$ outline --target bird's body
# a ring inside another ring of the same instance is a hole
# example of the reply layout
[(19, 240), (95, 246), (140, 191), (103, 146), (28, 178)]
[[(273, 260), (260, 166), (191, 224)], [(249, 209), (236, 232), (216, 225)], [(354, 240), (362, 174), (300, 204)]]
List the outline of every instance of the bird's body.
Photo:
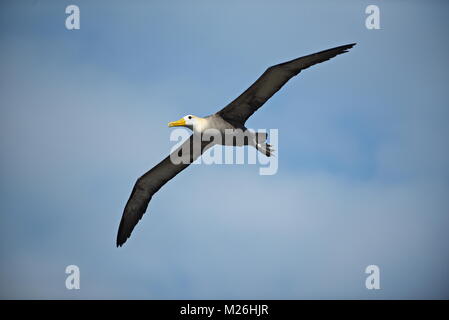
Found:
[[(145, 212), (152, 197), (161, 187), (198, 158), (204, 151), (217, 144), (237, 146), (246, 145), (252, 146), (267, 156), (271, 156), (273, 151), (271, 147), (266, 141), (266, 134), (259, 134), (246, 129), (245, 124), (246, 120), (256, 111), (291, 78), (295, 76), (302, 70), (346, 52), (356, 44), (350, 44), (319, 52), (270, 67), (246, 90), (237, 98), (224, 108), (216, 113), (205, 117), (200, 117), (188, 115), (175, 122), (170, 122), (169, 127), (182, 126), (190, 128), (194, 134), (170, 155), (138, 179), (125, 207), (120, 224), (117, 239), (117, 246), (122, 246), (130, 236), (132, 231)], [(214, 139), (200, 139), (199, 145), (195, 147), (196, 136), (212, 135)], [(182, 161), (173, 161), (174, 158), (184, 159)]]
[(224, 119), (218, 114), (214, 114), (212, 115), (201, 118), (195, 116), (195, 125), (191, 128), (194, 134), (204, 135), (208, 132), (216, 137), (215, 144), (230, 146), (244, 146), (249, 145), (255, 147), (259, 144), (265, 142), (266, 138), (267, 138), (265, 133), (259, 133), (249, 130), (243, 125), (234, 125)]
[(225, 134), (225, 129), (230, 130), (237, 129), (237, 128), (225, 120), (220, 116), (217, 114), (212, 114), (214, 115), (207, 116), (203, 118), (198, 118), (200, 119), (198, 127), (194, 127), (194, 132), (196, 133), (200, 133), (204, 132), (208, 130), (214, 129), (219, 131), (223, 134)]

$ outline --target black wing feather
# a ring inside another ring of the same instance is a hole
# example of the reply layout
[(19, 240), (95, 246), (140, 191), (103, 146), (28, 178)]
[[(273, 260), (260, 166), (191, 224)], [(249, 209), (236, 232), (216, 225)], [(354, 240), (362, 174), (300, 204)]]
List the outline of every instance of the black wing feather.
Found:
[(346, 52), (356, 44), (353, 43), (312, 54), (270, 67), (245, 91), (237, 98), (220, 111), (218, 113), (222, 118), (236, 126), (243, 126), (248, 118), (256, 111), (290, 79), (295, 76), (303, 70), (315, 64), (323, 62), (332, 58), (338, 55)]
[[(187, 157), (188, 162), (176, 164), (172, 162), (170, 155), (168, 156), (158, 164), (139, 178), (136, 182), (124, 210), (119, 227), (116, 242), (117, 246), (122, 246), (130, 236), (134, 228), (140, 220), (146, 211), (149, 203), (152, 197), (161, 187), (196, 160), (204, 151), (212, 146), (209, 142), (201, 142), (201, 148), (197, 150), (193, 148), (193, 135), (181, 145), (181, 146), (172, 153), (177, 153), (179, 157)], [(188, 154), (184, 153), (187, 149)]]

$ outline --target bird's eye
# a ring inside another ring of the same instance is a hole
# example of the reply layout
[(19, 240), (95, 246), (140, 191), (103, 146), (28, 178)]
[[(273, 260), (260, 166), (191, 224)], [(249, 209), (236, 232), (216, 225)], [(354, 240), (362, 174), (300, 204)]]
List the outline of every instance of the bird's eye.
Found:
[(192, 116), (188, 116), (188, 119), (192, 119)]

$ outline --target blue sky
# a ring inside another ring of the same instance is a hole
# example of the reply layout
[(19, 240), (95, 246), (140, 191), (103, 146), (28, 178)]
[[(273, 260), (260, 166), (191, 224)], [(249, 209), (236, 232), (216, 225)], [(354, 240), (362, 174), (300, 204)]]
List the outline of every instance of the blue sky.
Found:
[[(396, 1), (200, 1), (143, 1), (130, 4), (119, 1), (4, 1), (0, 6), (0, 71), (0, 215), (0, 298), (101, 299), (105, 298), (166, 299), (360, 299), (449, 298), (449, 253), (447, 249), (449, 220), (448, 83), (448, 2)], [(301, 72), (247, 122), (248, 128), (279, 128), (278, 173), (272, 176), (260, 176), (256, 165), (191, 166), (163, 188), (152, 200), (147, 213), (123, 248), (115, 249), (115, 238), (121, 214), (136, 178), (164, 158), (172, 145), (166, 123), (187, 114), (204, 116), (219, 110), (249, 86), (270, 65), (332, 47), (357, 41), (351, 52)], [(69, 31), (65, 29), (65, 6), (76, 3), (81, 9), (81, 30)], [(364, 269), (373, 263), (381, 269), (381, 290), (366, 290)], [(380, 6), (381, 30), (365, 29), (365, 7), (371, 3)], [(65, 289), (65, 266), (77, 264), (81, 271), (81, 290)]]

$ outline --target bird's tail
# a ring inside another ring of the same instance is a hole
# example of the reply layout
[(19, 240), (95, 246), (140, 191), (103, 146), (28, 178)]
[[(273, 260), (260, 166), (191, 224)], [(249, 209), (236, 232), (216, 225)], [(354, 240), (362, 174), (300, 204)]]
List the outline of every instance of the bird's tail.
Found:
[(256, 149), (261, 152), (268, 157), (274, 156), (274, 153), (275, 149), (273, 149), (271, 145), (267, 143), (259, 143), (257, 144), (256, 145)]

